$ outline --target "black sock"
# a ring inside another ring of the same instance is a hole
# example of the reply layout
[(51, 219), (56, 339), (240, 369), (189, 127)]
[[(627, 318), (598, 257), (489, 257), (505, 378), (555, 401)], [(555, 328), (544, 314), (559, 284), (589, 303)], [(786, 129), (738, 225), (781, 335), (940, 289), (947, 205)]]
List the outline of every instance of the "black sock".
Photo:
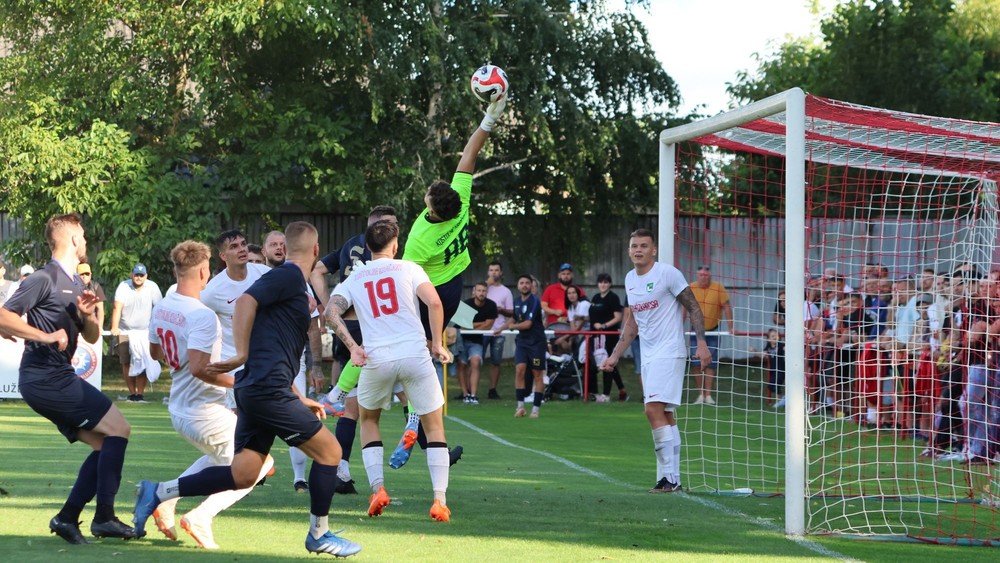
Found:
[(97, 470), (100, 451), (92, 451), (80, 466), (77, 479), (66, 501), (58, 515), (59, 519), (64, 522), (77, 522), (85, 505), (93, 499), (96, 493), (97, 481)]
[(95, 493), (98, 509), (94, 520), (100, 523), (114, 518), (114, 501), (120, 485), (125, 454), (128, 443), (128, 438), (114, 436), (106, 436), (103, 440), (102, 448), (97, 463), (96, 488)]
[(337, 466), (324, 465), (317, 462), (313, 461), (308, 478), (309, 482), (310, 504), (310, 514), (317, 516), (328, 516), (335, 490), (337, 471)]
[(516, 400), (519, 402), (523, 402), (525, 398), (527, 395), (526, 389), (521, 388), (517, 388), (516, 391)]
[(236, 488), (232, 473), (231, 466), (214, 466), (205, 469), (195, 474), (182, 477), (178, 479), (178, 491), (180, 497), (199, 496), (207, 496), (221, 491), (232, 490)]
[(356, 435), (357, 421), (350, 418), (340, 417), (335, 428), (335, 436), (341, 447), (343, 460), (349, 461)]
[(418, 423), (417, 436), (417, 443), (420, 445), (421, 449), (426, 450), (427, 446), (427, 438), (423, 428), (422, 423)]
[(543, 392), (541, 391), (537, 391), (534, 393), (533, 400), (533, 406), (536, 407), (540, 407), (542, 403), (542, 398)]

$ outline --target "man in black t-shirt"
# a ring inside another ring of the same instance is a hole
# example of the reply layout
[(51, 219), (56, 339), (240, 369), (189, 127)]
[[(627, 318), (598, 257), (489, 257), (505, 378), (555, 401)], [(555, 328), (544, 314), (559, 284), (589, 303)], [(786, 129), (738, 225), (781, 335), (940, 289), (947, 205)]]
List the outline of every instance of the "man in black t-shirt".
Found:
[[(620, 331), (623, 317), (623, 308), (619, 296), (611, 290), (612, 280), (610, 274), (602, 273), (597, 276), (598, 291), (591, 299), (589, 314), (592, 330), (599, 331)], [(591, 354), (596, 366), (600, 366), (607, 357), (613, 351), (619, 340), (619, 334), (597, 336), (590, 339), (591, 347)], [(607, 400), (613, 382), (617, 385), (620, 401), (626, 401), (629, 397), (624, 388), (624, 384), (619, 371), (616, 366), (611, 372), (605, 372), (603, 384), (603, 391), (598, 400)], [(597, 369), (591, 369), (590, 374), (591, 380), (588, 384), (591, 393), (596, 393), (596, 375)]]
[(331, 532), (328, 525), (328, 515), (334, 491), (341, 452), (338, 442), (320, 420), (326, 416), (323, 405), (300, 394), (293, 384), (305, 346), (310, 320), (307, 280), (319, 253), (318, 232), (307, 222), (293, 222), (286, 228), (283, 249), (284, 263), (262, 276), (237, 300), (233, 318), (233, 336), (236, 354), (233, 358), (210, 364), (206, 371), (210, 374), (229, 373), (243, 364), (244, 369), (237, 373), (234, 388), (238, 408), (233, 465), (209, 467), (197, 473), (166, 482), (141, 481), (137, 493), (135, 511), (136, 530), (142, 531), (146, 522), (162, 501), (179, 497), (209, 495), (221, 491), (246, 488), (254, 485), (276, 437), (306, 453), (313, 461), (309, 476), (310, 512), (310, 529), (305, 541), (306, 551), (347, 557), (360, 551), (362, 547)]
[[(91, 531), (96, 537), (120, 537), (126, 539), (142, 536), (118, 519), (114, 511), (114, 500), (119, 487), (123, 463), (131, 428), (120, 411), (99, 391), (76, 375), (72, 362), (79, 334), (89, 343), (97, 343), (101, 330), (97, 317), (98, 299), (93, 292), (84, 290), (84, 284), (76, 273), (77, 266), (86, 256), (86, 240), (79, 216), (71, 214), (52, 217), (46, 225), (46, 238), (52, 251), (52, 262), (25, 278), (0, 311), (0, 335), (25, 339), (25, 349), (19, 369), (19, 388), (23, 399), (33, 410), (51, 421), (71, 443), (78, 440), (87, 444), (93, 450), (80, 467), (76, 481), (62, 509), (49, 523), (50, 530), (72, 544), (89, 544), (79, 530), (78, 521), (84, 506), (96, 497), (97, 505)], [(26, 314), (27, 322), (20, 318)]]
[[(467, 380), (468, 394), (463, 398), (466, 404), (478, 405), (479, 401), (477, 395), (478, 385), (484, 352), (483, 341), (484, 336), (480, 334), (463, 334), (464, 354), (465, 362), (467, 362)], [(498, 309), (495, 302), (486, 297), (488, 288), (486, 282), (477, 282), (473, 289), (473, 297), (465, 300), (466, 304), (477, 311), (473, 319), (473, 330), (491, 330), (498, 315)], [(459, 374), (463, 371), (460, 367)]]

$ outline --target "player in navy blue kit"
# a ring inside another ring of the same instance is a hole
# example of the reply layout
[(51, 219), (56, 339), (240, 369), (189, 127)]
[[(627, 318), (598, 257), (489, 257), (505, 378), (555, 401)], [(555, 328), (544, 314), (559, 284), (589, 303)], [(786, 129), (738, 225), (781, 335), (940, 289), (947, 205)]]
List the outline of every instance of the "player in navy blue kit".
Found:
[(177, 497), (208, 495), (220, 491), (249, 487), (255, 483), (276, 437), (300, 449), (314, 460), (309, 476), (310, 512), (310, 529), (305, 541), (307, 551), (345, 557), (360, 552), (361, 546), (331, 532), (328, 526), (328, 515), (333, 495), (342, 448), (320, 420), (326, 416), (322, 404), (301, 395), (293, 385), (305, 346), (310, 320), (307, 280), (319, 253), (318, 232), (307, 222), (293, 222), (286, 228), (286, 261), (258, 279), (237, 301), (232, 323), (236, 357), (208, 365), (208, 373), (228, 373), (241, 364), (245, 368), (237, 373), (234, 388), (238, 411), (235, 441), (236, 454), (231, 466), (210, 467), (192, 475), (161, 483), (142, 481), (137, 494), (135, 513), (136, 529), (141, 530), (160, 502)]
[[(80, 217), (74, 214), (53, 216), (47, 223), (45, 235), (52, 252), (52, 261), (25, 279), (0, 311), (0, 335), (25, 339), (25, 349), (19, 369), (19, 388), (24, 401), (36, 412), (53, 422), (69, 442), (81, 441), (93, 449), (80, 467), (77, 479), (62, 509), (49, 523), (50, 530), (72, 544), (89, 544), (80, 532), (78, 520), (84, 506), (96, 497), (97, 505), (90, 532), (97, 537), (118, 537), (129, 539), (137, 537), (135, 530), (117, 519), (114, 508), (131, 428), (118, 408), (96, 388), (77, 377), (71, 363), (80, 333), (90, 344), (99, 341), (101, 329), (97, 319), (98, 299), (93, 292), (84, 290), (84, 284), (76, 273), (78, 264), (86, 258), (86, 241)], [(27, 322), (20, 318), (26, 314)]]
[[(546, 346), (546, 337), (543, 324), (544, 314), (540, 300), (531, 292), (532, 280), (529, 275), (521, 275), (518, 282), (519, 295), (514, 298), (512, 319), (508, 319), (506, 329), (520, 331), (515, 340), (515, 377), (517, 405), (514, 417), (524, 417), (526, 413), (524, 407), (525, 398), (528, 394), (526, 378), (529, 364), (532, 373), (533, 381), (533, 405), (530, 418), (538, 418), (544, 390), (544, 378)], [(499, 333), (502, 329), (497, 329), (494, 333)]]

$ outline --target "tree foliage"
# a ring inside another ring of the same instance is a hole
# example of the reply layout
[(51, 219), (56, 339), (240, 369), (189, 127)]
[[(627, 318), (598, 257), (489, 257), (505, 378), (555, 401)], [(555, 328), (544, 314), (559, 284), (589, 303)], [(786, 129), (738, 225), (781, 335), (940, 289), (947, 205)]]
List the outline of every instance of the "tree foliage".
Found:
[[(184, 238), (208, 239), (227, 218), (264, 214), (290, 204), (342, 213), (364, 213), (374, 204), (395, 204), (407, 222), (422, 209), (422, 194), (432, 178), (448, 178), (483, 109), (467, 92), (470, 73), (486, 61), (505, 67), (512, 81), (513, 98), (480, 163), (474, 194), (475, 241), (489, 253), (510, 256), (548, 254), (553, 261), (587, 254), (605, 217), (627, 215), (655, 201), (656, 135), (666, 119), (650, 110), (678, 104), (677, 87), (655, 59), (645, 29), (631, 13), (610, 11), (603, 1), (529, 0), (462, 2), (454, 0), (389, 0), (374, 2), (277, 0), (167, 1), (9, 0), (0, 7), (0, 36), (9, 43), (7, 56), (0, 59), (0, 158), (9, 164), (0, 171), (0, 207), (21, 218), (36, 238), (48, 214), (69, 211), (85, 212), (100, 271), (123, 275), (135, 260), (147, 261), (166, 280), (166, 250)], [(499, 232), (491, 218), (500, 213), (549, 215), (543, 232)], [(625, 4), (641, 10), (643, 1)]]
[[(797, 86), (812, 94), (860, 104), (922, 114), (996, 122), (1000, 116), (1000, 4), (994, 0), (848, 0), (837, 5), (820, 21), (820, 37), (793, 37), (771, 55), (758, 55), (759, 66), (754, 72), (742, 71), (728, 91), (739, 102), (751, 102)], [(781, 200), (782, 182), (755, 181), (736, 190), (740, 195), (726, 194), (750, 213), (773, 213), (773, 203)], [(833, 214), (853, 212), (854, 204), (868, 197), (863, 193), (844, 193), (841, 187), (834, 191), (813, 190), (812, 201), (815, 213)], [(821, 169), (815, 175), (833, 184), (852, 178), (846, 185), (861, 186), (887, 181), (860, 180), (858, 170)], [(768, 163), (762, 170), (781, 169), (780, 159), (756, 157), (744, 164), (752, 168)]]

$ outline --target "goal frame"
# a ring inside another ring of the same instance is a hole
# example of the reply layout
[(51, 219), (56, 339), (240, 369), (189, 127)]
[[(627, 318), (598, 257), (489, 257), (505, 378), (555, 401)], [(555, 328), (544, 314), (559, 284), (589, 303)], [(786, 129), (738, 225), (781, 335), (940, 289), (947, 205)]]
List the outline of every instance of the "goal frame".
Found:
[[(799, 88), (794, 88), (739, 108), (703, 120), (664, 130), (659, 135), (659, 222), (658, 226), (659, 260), (674, 264), (674, 242), (676, 234), (676, 145), (681, 142), (726, 130), (739, 125), (783, 112), (786, 116), (785, 143), (785, 227), (784, 246), (785, 290), (788, 295), (804, 299), (806, 270), (805, 251), (806, 226), (805, 221), (805, 92)], [(796, 536), (805, 535), (806, 485), (806, 414), (804, 309), (800, 306), (788, 306), (786, 310), (786, 355), (785, 478), (784, 509), (786, 534)]]

